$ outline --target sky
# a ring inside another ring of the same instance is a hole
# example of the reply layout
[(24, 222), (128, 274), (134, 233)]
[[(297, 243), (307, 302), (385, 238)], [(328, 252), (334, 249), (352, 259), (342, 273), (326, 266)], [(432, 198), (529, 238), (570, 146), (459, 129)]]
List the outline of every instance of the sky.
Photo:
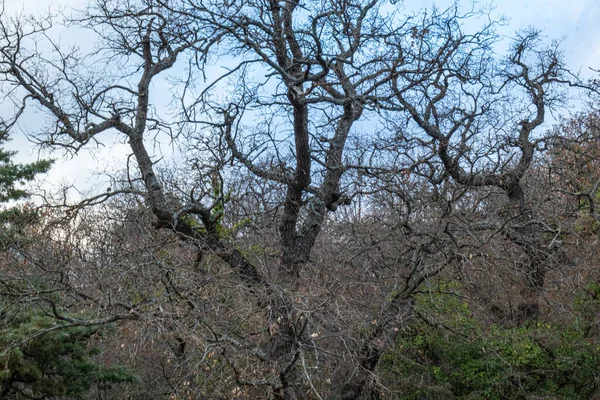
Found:
[[(551, 39), (564, 38), (562, 46), (569, 67), (585, 76), (592, 76), (591, 68), (600, 69), (600, 4), (597, 0), (497, 0), (492, 15), (508, 17), (508, 24), (500, 29), (500, 34), (510, 37), (518, 30), (534, 27), (542, 30)], [(105, 185), (106, 179), (98, 175), (98, 171), (115, 168), (118, 164), (115, 160), (123, 160), (128, 151), (126, 144), (113, 140), (104, 147), (93, 148), (82, 154), (71, 159), (60, 153), (51, 154), (56, 160), (55, 165), (45, 178), (45, 186), (49, 187), (57, 183), (90, 188)], [(16, 12), (31, 13), (36, 15), (63, 7), (83, 8), (88, 0), (5, 0), (5, 8), (8, 15)], [(24, 137), (14, 137), (7, 147), (20, 152), (15, 160), (22, 162), (34, 160), (40, 156), (34, 145)], [(403, 5), (407, 11), (431, 7), (434, 3), (421, 0), (406, 0)], [(451, 4), (452, 0), (437, 0), (437, 6), (443, 8)], [(66, 37), (67, 41), (77, 42), (78, 38)], [(463, 0), (461, 4), (469, 4)]]
[(565, 38), (562, 48), (570, 67), (576, 70), (582, 69), (582, 73), (591, 75), (590, 68), (600, 69), (600, 23), (600, 2), (593, 0), (542, 0), (526, 1), (503, 0), (497, 7), (498, 11), (510, 18), (510, 24), (507, 28), (508, 32), (526, 28), (532, 26), (541, 29), (551, 38)]

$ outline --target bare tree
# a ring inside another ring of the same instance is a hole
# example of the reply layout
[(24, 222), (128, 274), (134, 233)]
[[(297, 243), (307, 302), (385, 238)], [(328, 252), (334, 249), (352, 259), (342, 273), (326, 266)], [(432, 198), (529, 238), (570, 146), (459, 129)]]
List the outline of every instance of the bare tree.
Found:
[[(493, 53), (495, 23), (488, 23), (474, 34), (463, 33), (462, 22), (485, 14), (474, 12), (460, 13), (458, 6), (406, 17), (386, 1), (294, 1), (209, 2), (153, 0), (123, 2), (98, 0), (85, 11), (67, 19), (71, 27), (90, 28), (100, 40), (93, 55), (66, 50), (50, 38), (51, 19), (30, 23), (1, 16), (0, 76), (7, 96), (15, 103), (16, 114), (2, 123), (10, 130), (29, 107), (41, 109), (50, 123), (34, 137), (43, 144), (77, 151), (114, 133), (129, 144), (138, 172), (131, 170), (112, 189), (73, 206), (64, 205), (73, 215), (87, 206), (113, 205), (105, 215), (121, 215), (93, 244), (100, 276), (86, 278), (90, 255), (79, 258), (77, 293), (103, 310), (129, 309), (128, 319), (152, 322), (153, 332), (164, 332), (177, 359), (208, 367), (208, 355), (222, 363), (219, 393), (287, 399), (334, 396), (346, 399), (379, 398), (378, 362), (412, 312), (412, 296), (424, 282), (463, 261), (475, 228), (494, 236), (498, 228), (530, 258), (526, 269), (534, 293), (543, 285), (545, 256), (539, 230), (521, 184), (543, 139), (532, 134), (544, 121), (546, 110), (560, 102), (560, 90), (572, 77), (565, 70), (556, 47), (542, 48), (535, 31), (519, 36), (508, 58), (500, 61)], [(477, 213), (487, 188), (500, 188), (509, 198), (508, 214), (488, 225), (460, 216), (461, 209)], [(184, 165), (177, 171), (159, 170), (151, 139), (161, 135), (181, 146)], [(174, 72), (171, 116), (161, 108), (155, 88), (168, 72)], [(144, 207), (151, 211), (155, 232), (149, 231)], [(98, 222), (89, 221), (85, 237), (93, 237)], [(31, 45), (42, 38), (50, 50), (40, 51)], [(226, 65), (226, 72), (215, 74), (212, 63)], [(119, 282), (116, 276), (128, 277), (134, 284)], [(117, 203), (119, 197), (139, 208)], [(190, 355), (190, 346), (204, 350)], [(98, 70), (98, 63), (114, 67)], [(112, 264), (120, 274), (109, 273)]]
[[(421, 130), (426, 136), (423, 140), (437, 156), (439, 165), (426, 167), (433, 180), (450, 179), (468, 189), (497, 188), (504, 192), (509, 203), (496, 212), (498, 219), (490, 226), (478, 220), (473, 229), (493, 227), (492, 234), (500, 228), (508, 239), (524, 251), (528, 259), (521, 271), (529, 289), (521, 306), (525, 319), (539, 315), (538, 300), (548, 265), (552, 263), (552, 247), (541, 238), (552, 230), (541, 217), (534, 202), (528, 201), (523, 180), (534, 164), (536, 150), (547, 142), (548, 136), (537, 132), (545, 121), (547, 113), (565, 104), (568, 86), (583, 86), (579, 79), (566, 69), (557, 42), (546, 47), (542, 42), (541, 33), (534, 30), (522, 32), (517, 35), (507, 57), (499, 61), (492, 58), (488, 47), (494, 38), (480, 32), (472, 36), (463, 34), (460, 26), (433, 21), (421, 31), (415, 32), (415, 38), (423, 44), (414, 52), (409, 54), (426, 66), (414, 75), (402, 75), (392, 81), (392, 90), (384, 108), (393, 112), (408, 112), (407, 126)], [(436, 48), (424, 45), (429, 38), (442, 35), (448, 39)], [(399, 124), (405, 123), (401, 117)]]

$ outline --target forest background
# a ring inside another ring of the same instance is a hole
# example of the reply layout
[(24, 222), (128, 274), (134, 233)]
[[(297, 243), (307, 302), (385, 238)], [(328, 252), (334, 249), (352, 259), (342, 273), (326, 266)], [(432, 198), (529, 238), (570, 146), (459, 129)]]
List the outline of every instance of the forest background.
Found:
[[(596, 398), (599, 394), (600, 345), (598, 260), (600, 173), (597, 49), (594, 20), (600, 6), (584, 2), (529, 4), (515, 26), (489, 4), (464, 2), (424, 8), (397, 1), (369, 0), (205, 0), (94, 0), (30, 15), (5, 4), (0, 19), (1, 140), (5, 148), (34, 143), (40, 159), (32, 162), (7, 151), (0, 153), (1, 247), (0, 296), (0, 394), (2, 398), (259, 399)], [(562, 24), (548, 16), (546, 33), (533, 26), (542, 9), (559, 10)], [(569, 38), (549, 37), (568, 21), (581, 22)], [(86, 177), (90, 157), (99, 164), (92, 178)]]

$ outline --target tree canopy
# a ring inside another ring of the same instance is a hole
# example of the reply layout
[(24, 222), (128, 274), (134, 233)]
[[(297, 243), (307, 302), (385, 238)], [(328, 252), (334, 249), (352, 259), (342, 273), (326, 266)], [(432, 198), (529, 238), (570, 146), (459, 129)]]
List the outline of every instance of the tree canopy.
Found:
[[(99, 342), (104, 363), (119, 362), (140, 375), (140, 385), (127, 387), (129, 398), (197, 398), (340, 399), (485, 397), (518, 398), (555, 394), (572, 399), (597, 396), (598, 331), (589, 316), (596, 308), (595, 239), (598, 235), (595, 100), (598, 85), (569, 70), (559, 44), (533, 28), (515, 33), (508, 47), (489, 8), (457, 4), (408, 14), (392, 0), (262, 0), (258, 1), (166, 0), (94, 0), (83, 10), (37, 20), (0, 15), (0, 87), (15, 111), (4, 116), (0, 127), (10, 134), (23, 130), (41, 147), (66, 151), (74, 157), (95, 146), (126, 142), (129, 152), (105, 188), (76, 202), (46, 196), (38, 207), (42, 215), (30, 232), (36, 241), (16, 254), (7, 251), (7, 277), (46, 277), (50, 289), (35, 288), (45, 316), (65, 324), (53, 334)], [(7, 152), (6, 200), (22, 196), (13, 184), (48, 169), (48, 162), (14, 167)], [(548, 130), (549, 114), (567, 111), (574, 93), (589, 102), (591, 109)], [(64, 45), (53, 34), (57, 26), (96, 38), (92, 51)], [(42, 117), (37, 128), (22, 127), (19, 123), (33, 112)], [(95, 338), (96, 327), (114, 324), (116, 331), (105, 339)], [(121, 383), (133, 380), (123, 369), (105, 382)], [(175, 154), (169, 159), (159, 150), (166, 140)], [(98, 388), (99, 392), (119, 397), (118, 389)], [(32, 288), (12, 287), (24, 297)], [(92, 367), (94, 375), (112, 370)], [(12, 342), (7, 332), (0, 341)], [(56, 365), (44, 365), (45, 374)]]

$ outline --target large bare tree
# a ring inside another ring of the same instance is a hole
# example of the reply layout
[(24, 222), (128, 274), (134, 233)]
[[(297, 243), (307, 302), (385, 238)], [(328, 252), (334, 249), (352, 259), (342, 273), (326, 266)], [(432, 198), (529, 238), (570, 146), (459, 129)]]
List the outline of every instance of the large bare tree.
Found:
[[(168, 332), (174, 354), (183, 360), (189, 347), (204, 348), (196, 367), (217, 358), (223, 367), (222, 388), (273, 398), (377, 398), (382, 390), (377, 377), (377, 364), (413, 311), (411, 297), (423, 283), (447, 267), (459, 265), (475, 228), (493, 234), (506, 220), (486, 224), (470, 221), (465, 231), (455, 212), (471, 208), (482, 187), (502, 189), (515, 207), (507, 212), (514, 223), (504, 229), (508, 238), (523, 249), (530, 259), (527, 270), (536, 291), (543, 283), (545, 257), (540, 256), (539, 229), (530, 234), (532, 223), (521, 181), (533, 163), (535, 148), (543, 141), (532, 133), (544, 122), (546, 110), (560, 100), (560, 88), (574, 80), (564, 68), (556, 47), (545, 48), (533, 31), (519, 36), (506, 59), (496, 57), (494, 23), (486, 22), (478, 32), (466, 33), (463, 23), (487, 14), (453, 7), (415, 15), (403, 15), (392, 1), (233, 1), (229, 2), (146, 0), (116, 1), (98, 0), (66, 19), (69, 29), (90, 29), (98, 39), (97, 48), (89, 54), (65, 48), (51, 38), (53, 19), (29, 22), (1, 15), (0, 77), (5, 94), (15, 105), (15, 114), (3, 121), (4, 129), (13, 130), (30, 107), (42, 111), (48, 122), (34, 136), (41, 144), (77, 151), (115, 136), (128, 143), (137, 172), (129, 168), (110, 190), (68, 207), (72, 215), (86, 206), (96, 206), (110, 199), (121, 218), (97, 240), (108, 244), (98, 255), (98, 269), (114, 263), (136, 288), (122, 291), (81, 283), (77, 292), (108, 314), (129, 308), (128, 319), (153, 320), (158, 331)], [(161, 167), (152, 145), (156, 137), (167, 137), (180, 149), (178, 169)], [(151, 211), (153, 227), (166, 236), (149, 233), (144, 207)], [(133, 274), (137, 264), (149, 267)], [(135, 208), (117, 201), (125, 197)], [(173, 86), (165, 90), (168, 73)], [(85, 274), (83, 258), (78, 274)]]

